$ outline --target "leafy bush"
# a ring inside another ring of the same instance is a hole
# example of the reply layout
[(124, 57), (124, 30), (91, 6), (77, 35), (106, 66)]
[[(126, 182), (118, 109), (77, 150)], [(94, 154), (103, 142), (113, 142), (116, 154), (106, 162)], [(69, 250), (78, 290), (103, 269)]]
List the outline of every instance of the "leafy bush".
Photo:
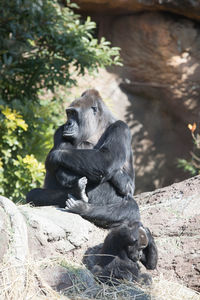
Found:
[[(84, 75), (86, 70), (93, 71), (104, 65), (119, 64), (119, 48), (110, 48), (110, 43), (103, 39), (99, 42), (91, 36), (96, 24), (88, 18), (84, 23), (72, 10), (72, 4), (68, 3), (68, 7), (62, 7), (57, 0), (13, 0), (9, 1), (1, 0), (0, 38), (0, 142), (0, 193), (14, 200), (18, 200), (32, 188), (40, 185), (43, 180), (44, 168), (41, 163), (52, 145), (52, 136), (56, 127), (62, 123), (64, 118), (62, 100), (56, 91), (60, 85), (68, 87), (76, 83), (75, 76)], [(50, 95), (46, 95), (47, 91), (51, 91)]]
[(195, 175), (200, 174), (200, 135), (199, 133), (195, 133), (196, 129), (196, 123), (193, 123), (193, 126), (192, 124), (188, 124), (188, 127), (191, 132), (194, 144), (193, 151), (190, 152), (191, 156), (191, 158), (190, 160), (180, 159), (178, 161), (178, 166), (184, 169), (184, 171), (188, 172), (192, 175), (194, 176)]
[(27, 155), (23, 158), (19, 153), (23, 152), (23, 141), (24, 137), (23, 133), (28, 130), (28, 126), (21, 116), (16, 110), (12, 110), (7, 106), (1, 106), (0, 125), (1, 132), (0, 139), (0, 179), (1, 183), (0, 188), (0, 193), (6, 195), (10, 194), (12, 191), (12, 198), (17, 198), (22, 197), (24, 193), (31, 187), (36, 187), (37, 185), (42, 183), (44, 174), (44, 166), (35, 159), (34, 155)]
[(2, 0), (1, 5), (3, 8), (1, 16), (0, 43), (2, 46), (0, 50), (1, 58), (0, 67), (1, 71), (0, 86), (0, 93), (3, 98), (10, 100), (17, 98), (23, 101), (29, 98), (36, 100), (37, 96), (37, 91), (42, 88), (47, 88), (53, 91), (56, 84), (64, 85), (66, 84), (70, 85), (75, 83), (73, 75), (68, 68), (73, 66), (76, 74), (84, 74), (86, 69), (92, 70), (98, 66), (109, 65), (113, 63), (112, 57), (115, 56), (115, 62), (118, 63), (118, 48), (109, 48), (109, 43), (102, 39), (100, 43), (92, 37), (91, 31), (95, 28), (95, 23), (88, 18), (86, 22), (82, 24), (80, 18), (68, 7), (62, 8), (56, 0), (22, 0), (10, 1)]

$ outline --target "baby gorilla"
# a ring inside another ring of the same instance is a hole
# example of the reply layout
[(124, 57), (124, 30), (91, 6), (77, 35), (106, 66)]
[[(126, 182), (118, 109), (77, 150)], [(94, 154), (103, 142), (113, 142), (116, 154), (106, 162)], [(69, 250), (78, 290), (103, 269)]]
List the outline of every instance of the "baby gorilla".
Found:
[(144, 274), (140, 272), (140, 268), (138, 262), (140, 261), (144, 264), (147, 269), (155, 269), (157, 264), (157, 260), (158, 258), (156, 245), (150, 232), (147, 228), (144, 228), (140, 222), (136, 222), (132, 223), (124, 224), (116, 228), (111, 230), (111, 231), (106, 238), (96, 261), (96, 265), (92, 268), (92, 273), (98, 277), (100, 281), (108, 283), (119, 283), (119, 280), (135, 281), (147, 284), (151, 283), (151, 278), (148, 274)]

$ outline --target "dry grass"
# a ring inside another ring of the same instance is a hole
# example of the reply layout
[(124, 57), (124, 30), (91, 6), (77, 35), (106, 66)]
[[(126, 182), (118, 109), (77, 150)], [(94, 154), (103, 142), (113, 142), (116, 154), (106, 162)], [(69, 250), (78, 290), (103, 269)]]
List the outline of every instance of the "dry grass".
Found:
[(151, 288), (147, 288), (141, 287), (135, 283), (123, 283), (117, 286), (109, 286), (104, 284), (100, 284), (96, 290), (92, 290), (86, 289), (83, 293), (76, 284), (70, 288), (71, 292), (69, 290), (64, 293), (69, 296), (70, 298), (75, 300), (78, 299), (83, 300), (81, 299), (87, 300), (91, 299), (102, 300), (136, 300), (143, 299), (148, 300), (146, 299), (153, 300), (200, 300), (200, 294), (185, 287), (177, 283), (173, 282), (169, 282), (163, 279), (155, 279), (153, 284)]
[(200, 300), (200, 294), (178, 283), (175, 279), (173, 280), (167, 280), (161, 275), (158, 279), (158, 277), (153, 279), (153, 284), (151, 288), (151, 295), (160, 300)]
[[(8, 260), (3, 262), (0, 266), (0, 299), (3, 300), (59, 300), (63, 299), (84, 300), (99, 300), (134, 300), (138, 299), (175, 300), (200, 300), (200, 294), (197, 293), (179, 284), (172, 280), (168, 281), (161, 276), (158, 278), (154, 278), (153, 283), (151, 288), (138, 285), (132, 282), (124, 282), (117, 286), (110, 286), (96, 282), (90, 272), (86, 271), (83, 266), (71, 264), (61, 256), (60, 258), (47, 259), (37, 262), (30, 260), (25, 266), (13, 265), (13, 261)], [(54, 265), (61, 265), (65, 267), (73, 283), (71, 287), (64, 289), (62, 295), (52, 289), (39, 274), (39, 270), (40, 266), (52, 266)]]
[(38, 275), (39, 273), (37, 267), (33, 261), (31, 261), (25, 265), (22, 266), (13, 264), (13, 261), (7, 260), (0, 265), (0, 299), (3, 300), (47, 300), (66, 299), (56, 292), (50, 287), (46, 284), (44, 280)]

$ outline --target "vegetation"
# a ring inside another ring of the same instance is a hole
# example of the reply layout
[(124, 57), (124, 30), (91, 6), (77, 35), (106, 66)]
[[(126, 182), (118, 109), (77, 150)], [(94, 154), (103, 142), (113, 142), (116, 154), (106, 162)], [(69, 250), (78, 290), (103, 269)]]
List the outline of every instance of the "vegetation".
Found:
[[(98, 282), (97, 277), (95, 282), (94, 278), (90, 272), (83, 268), (83, 266), (71, 263), (66, 260), (61, 265), (66, 268), (66, 275), (68, 275), (71, 281), (71, 286), (67, 287), (59, 292), (52, 289), (41, 274), (41, 270), (48, 268), (49, 272), (54, 273), (54, 266), (60, 267), (59, 257), (54, 259), (48, 257), (42, 260), (33, 260), (29, 258), (28, 263), (21, 265), (19, 270), (19, 266), (14, 265), (12, 260), (5, 260), (0, 265), (0, 274), (2, 281), (0, 292), (1, 299), (30, 299), (45, 300), (49, 299), (54, 300), (65, 300), (69, 299), (84, 300), (88, 299), (99, 300), (110, 300), (114, 299), (123, 300), (143, 299), (176, 300), (200, 300), (200, 294), (178, 283), (174, 280), (166, 280), (162, 274), (158, 277), (154, 277), (152, 286), (142, 286), (134, 282), (122, 282), (118, 285), (106, 285)], [(59, 287), (59, 281), (54, 279), (53, 283)]]
[(191, 132), (194, 144), (193, 151), (190, 152), (191, 156), (191, 158), (190, 160), (180, 159), (178, 161), (178, 166), (182, 168), (187, 172), (194, 176), (195, 175), (200, 174), (200, 134), (196, 132), (197, 127), (195, 122), (192, 126), (192, 124), (188, 124), (188, 127)]
[[(110, 47), (110, 43), (103, 39), (99, 42), (91, 36), (96, 24), (88, 18), (84, 23), (72, 10), (73, 6), (67, 1), (67, 7), (62, 7), (58, 0), (14, 0), (8, 1), (2, 0), (1, 5), (0, 34), (0, 160), (0, 193), (16, 201), (24, 197), (27, 191), (41, 184), (44, 176), (44, 167), (42, 163), (52, 143), (52, 136), (55, 129), (63, 120), (64, 116), (62, 106), (63, 99), (56, 93), (58, 86), (68, 87), (76, 83), (75, 76), (84, 75), (86, 70), (90, 72), (104, 66), (114, 64), (120, 64), (119, 57), (119, 49)], [(47, 91), (51, 91), (50, 97), (45, 95)]]

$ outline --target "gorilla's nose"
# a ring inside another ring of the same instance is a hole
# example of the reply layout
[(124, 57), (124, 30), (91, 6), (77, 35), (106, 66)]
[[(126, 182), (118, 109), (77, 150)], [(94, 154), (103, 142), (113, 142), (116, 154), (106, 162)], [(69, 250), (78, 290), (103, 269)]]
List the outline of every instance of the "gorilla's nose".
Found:
[(72, 119), (69, 119), (66, 124), (68, 126), (66, 127), (70, 127), (73, 126), (74, 122)]

